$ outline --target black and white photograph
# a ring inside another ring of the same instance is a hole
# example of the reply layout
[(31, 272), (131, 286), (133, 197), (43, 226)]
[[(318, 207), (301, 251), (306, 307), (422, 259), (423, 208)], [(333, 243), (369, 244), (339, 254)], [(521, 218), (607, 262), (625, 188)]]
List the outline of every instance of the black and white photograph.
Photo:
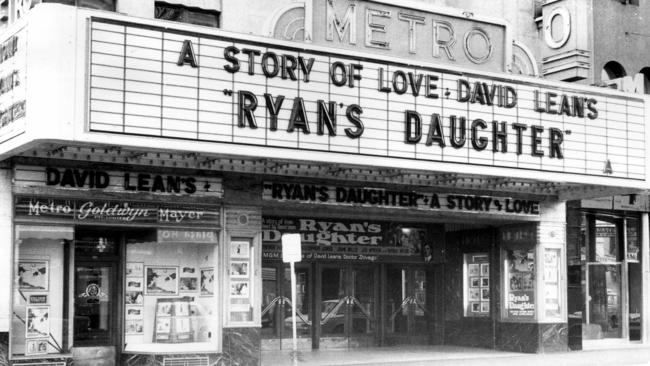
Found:
[(523, 365), (650, 366), (650, 0), (0, 0), (0, 363), (89, 365), (222, 364), (264, 366), (457, 364), (462, 366)]
[(48, 352), (48, 338), (42, 338), (40, 339), (27, 339), (25, 346), (25, 355), (30, 356), (34, 355), (47, 354)]
[(178, 267), (156, 266), (145, 266), (146, 278), (146, 284), (145, 295), (174, 295), (178, 293)]
[(157, 303), (156, 310), (156, 316), (159, 317), (165, 316), (169, 316), (173, 315), (174, 306), (173, 302), (166, 301), (162, 301)]
[(126, 283), (127, 283), (126, 290), (128, 292), (139, 291), (143, 291), (143, 286), (142, 279), (140, 278), (127, 278)]
[(126, 277), (131, 278), (141, 278), (143, 277), (144, 269), (144, 264), (141, 262), (127, 262), (126, 265), (125, 269), (125, 273)]
[(232, 241), (230, 244), (230, 256), (233, 258), (249, 258), (249, 249), (250, 245), (249, 242), (243, 241)]
[(25, 334), (26, 338), (31, 338), (48, 337), (50, 332), (50, 306), (27, 306), (26, 313)]
[(181, 276), (189, 276), (196, 275), (196, 268), (194, 267), (183, 266), (181, 272)]
[(230, 276), (234, 278), (245, 278), (249, 276), (249, 266), (248, 268), (249, 263), (247, 262), (232, 261), (230, 264)]
[(21, 291), (47, 291), (49, 288), (49, 261), (43, 260), (20, 260), (18, 263), (18, 283)]
[(128, 305), (142, 305), (144, 301), (143, 292), (141, 291), (129, 291), (125, 292), (125, 303)]
[(240, 281), (234, 282), (234, 281), (230, 283), (230, 296), (232, 297), (245, 298), (249, 296), (249, 282), (246, 281), (242, 282), (238, 282)]
[(195, 292), (198, 288), (198, 278), (196, 277), (182, 277), (180, 278), (179, 287), (179, 291), (182, 292)]
[(139, 335), (144, 333), (144, 320), (140, 319), (136, 319), (134, 320), (126, 320), (125, 323), (125, 333), (128, 335)]
[(214, 284), (214, 268), (200, 268), (200, 292), (201, 296), (213, 296), (215, 291)]
[(125, 319), (128, 320), (136, 320), (140, 319), (140, 320), (144, 318), (144, 309), (142, 306), (128, 305), (127, 305), (125, 309)]

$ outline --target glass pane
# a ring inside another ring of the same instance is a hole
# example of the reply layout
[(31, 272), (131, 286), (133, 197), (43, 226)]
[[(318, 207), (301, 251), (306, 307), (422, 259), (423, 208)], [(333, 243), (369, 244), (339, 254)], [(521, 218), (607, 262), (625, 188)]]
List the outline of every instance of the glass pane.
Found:
[(422, 270), (416, 270), (414, 274), (414, 304), (415, 308), (414, 315), (415, 315), (414, 330), (416, 334), (426, 334), (428, 331), (428, 324), (427, 320), (428, 316), (428, 310), (426, 300), (427, 283), (426, 280), (426, 271)]
[(263, 292), (261, 317), (262, 321), (262, 328), (261, 332), (263, 338), (274, 338), (277, 333), (276, 329), (277, 317), (277, 313), (282, 299), (279, 295), (278, 297), (276, 276), (277, 272), (276, 268), (262, 267), (262, 274)]
[(78, 264), (75, 269), (75, 301), (74, 324), (74, 341), (111, 341), (111, 316), (114, 312), (112, 286), (113, 269), (112, 265), (92, 264)]
[(408, 311), (410, 299), (407, 294), (407, 271), (400, 268), (390, 267), (387, 271), (387, 314), (388, 318), (387, 325), (387, 333), (408, 333)]
[(11, 353), (15, 356), (53, 354), (67, 352), (71, 343), (67, 330), (67, 311), (63, 308), (64, 296), (67, 292), (67, 285), (64, 281), (65, 265), (65, 257), (68, 253), (73, 235), (72, 227), (18, 226), (16, 234), (14, 269), (13, 297), (11, 325)]
[[(309, 302), (308, 295), (309, 291), (308, 286), (309, 281), (308, 274), (308, 270), (304, 268), (296, 268), (296, 315), (297, 337), (310, 337)], [(285, 268), (284, 275), (284, 281), (283, 285), (285, 301), (284, 302), (284, 318), (283, 316), (284, 330), (281, 337), (288, 338), (292, 337), (292, 322), (291, 289), (291, 277), (290, 268)]]
[(621, 265), (589, 265), (589, 314), (588, 325), (585, 334), (585, 339), (612, 338), (618, 338), (622, 337), (622, 331), (621, 282)]
[(329, 335), (334, 335), (341, 336), (345, 335), (345, 315), (347, 299), (345, 288), (345, 284), (346, 270), (341, 268), (323, 268), (321, 276), (322, 299), (321, 306), (321, 331), (324, 336)]
[(640, 258), (639, 231), (639, 220), (631, 218), (626, 219), (626, 259), (632, 262), (638, 262)]
[(618, 252), (618, 245), (617, 228), (615, 224), (606, 221), (596, 220), (595, 225), (596, 234), (595, 247), (595, 262), (617, 262), (619, 257)]
[[(139, 352), (207, 352), (216, 350), (216, 333), (218, 329), (219, 314), (217, 304), (219, 300), (216, 296), (215, 268), (218, 245), (213, 239), (202, 242), (175, 242), (148, 232), (130, 233), (126, 240), (125, 311), (125, 350)], [(250, 271), (250, 267), (239, 264), (229, 269), (230, 277), (247, 276)], [(188, 237), (182, 235), (170, 237)], [(217, 238), (216, 232), (212, 237)]]
[(505, 317), (512, 319), (533, 319), (535, 316), (535, 252), (533, 248), (525, 248), (517, 247), (510, 248), (506, 247), (503, 254), (504, 258), (504, 266), (503, 271), (506, 279), (504, 295), (505, 303)]
[(559, 279), (560, 271), (560, 249), (550, 249), (546, 248), (544, 252), (544, 285), (545, 307), (545, 313), (546, 317), (557, 317), (561, 316), (560, 299), (561, 292)]
[(353, 279), (353, 286), (350, 299), (352, 308), (352, 324), (351, 333), (362, 334), (373, 333), (375, 329), (375, 299), (374, 286), (375, 282), (374, 277), (374, 270), (371, 268), (365, 268), (363, 269), (356, 269), (352, 271)]

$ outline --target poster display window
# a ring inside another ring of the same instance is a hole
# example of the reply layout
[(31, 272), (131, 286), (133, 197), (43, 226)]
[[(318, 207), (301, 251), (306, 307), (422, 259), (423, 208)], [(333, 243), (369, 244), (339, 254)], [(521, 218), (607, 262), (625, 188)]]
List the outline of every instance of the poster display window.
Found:
[(66, 226), (52, 226), (16, 225), (13, 271), (13, 281), (11, 331), (11, 348), (10, 352), (12, 356), (27, 356), (42, 357), (49, 354), (60, 354), (69, 352), (70, 334), (66, 325), (68, 321), (68, 313), (64, 307), (64, 297), (69, 285), (64, 282), (65, 274), (68, 269), (65, 258), (70, 252), (74, 229)]
[(464, 300), (465, 316), (470, 317), (482, 317), (489, 316), (490, 312), (490, 274), (488, 253), (468, 253), (464, 255)]
[[(213, 352), (218, 350), (216, 335), (218, 331), (219, 319), (214, 275), (217, 262), (218, 246), (216, 233), (210, 236), (214, 240), (189, 242), (175, 242), (167, 238), (163, 240), (146, 239), (132, 240), (126, 244), (125, 309), (124, 330), (125, 352), (160, 352), (164, 353)], [(185, 237), (188, 235), (175, 235), (172, 237)]]
[(531, 320), (535, 319), (536, 313), (536, 301), (535, 294), (536, 288), (535, 284), (536, 280), (536, 259), (534, 243), (529, 245), (505, 245), (502, 251), (504, 282), (504, 318), (512, 320)]
[(253, 257), (253, 247), (252, 240), (248, 238), (232, 238), (230, 244), (230, 256), (228, 272), (229, 276), (229, 286), (227, 289), (229, 297), (229, 319), (231, 323), (243, 323), (253, 321), (253, 300), (252, 277), (250, 269)]

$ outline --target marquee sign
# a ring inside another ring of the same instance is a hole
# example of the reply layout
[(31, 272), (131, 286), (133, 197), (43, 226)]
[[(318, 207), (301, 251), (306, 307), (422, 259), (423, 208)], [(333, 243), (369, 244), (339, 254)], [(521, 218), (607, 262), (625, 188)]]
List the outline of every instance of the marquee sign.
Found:
[(176, 174), (159, 174), (147, 172), (129, 171), (116, 171), (95, 169), (30, 166), (17, 166), (15, 172), (15, 185), (21, 187), (47, 187), (71, 190), (92, 190), (115, 193), (143, 193), (159, 195), (169, 195), (203, 197), (214, 197), (221, 198), (223, 194), (222, 178), (217, 177), (199, 176)]
[(335, 50), (293, 48), (272, 40), (265, 44), (211, 34), (201, 34), (93, 18), (90, 31), (89, 126), (91, 131), (217, 142), (288, 150), (287, 157), (300, 151), (328, 152), (393, 159), (397, 165), (401, 159), (575, 174), (591, 176), (646, 180), (644, 107), (643, 99), (576, 87), (562, 86), (458, 72), (371, 57), (357, 57)]
[(27, 35), (26, 28), (24, 27), (19, 30), (10, 36), (0, 40), (0, 144), (23, 132), (25, 128), (26, 100), (25, 78), (27, 61), (26, 56), (26, 52), (27, 44), (26, 39)]
[(455, 212), (514, 215), (523, 216), (538, 216), (540, 212), (540, 201), (483, 195), (459, 194), (451, 194), (427, 192), (403, 191), (369, 187), (350, 187), (278, 182), (263, 182), (263, 199), (267, 201), (320, 204), (347, 206), (382, 207), (387, 208), (410, 209), (451, 213)]

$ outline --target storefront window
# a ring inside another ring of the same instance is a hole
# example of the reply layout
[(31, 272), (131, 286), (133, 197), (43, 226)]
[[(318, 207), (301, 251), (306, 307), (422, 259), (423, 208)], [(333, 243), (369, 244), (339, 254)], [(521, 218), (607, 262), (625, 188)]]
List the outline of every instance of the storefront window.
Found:
[(490, 279), (489, 258), (487, 253), (470, 253), (464, 255), (464, 294), (465, 316), (474, 317), (489, 316), (490, 312)]
[(125, 273), (125, 309), (124, 314), (125, 352), (155, 352), (166, 353), (216, 351), (219, 315), (217, 309), (216, 284), (215, 280), (217, 257), (217, 232), (202, 230), (167, 230), (159, 229), (156, 235), (144, 235), (127, 239)]
[(43, 356), (49, 354), (67, 353), (71, 344), (67, 327), (68, 319), (68, 311), (64, 307), (64, 297), (68, 290), (67, 279), (67, 263), (66, 259), (69, 255), (71, 241), (73, 237), (73, 229), (69, 227), (27, 226), (17, 226), (14, 265), (13, 311), (11, 336), (12, 356)]
[(595, 225), (595, 261), (602, 263), (610, 263), (619, 261), (619, 243), (617, 226), (612, 222), (601, 220), (596, 220)]

